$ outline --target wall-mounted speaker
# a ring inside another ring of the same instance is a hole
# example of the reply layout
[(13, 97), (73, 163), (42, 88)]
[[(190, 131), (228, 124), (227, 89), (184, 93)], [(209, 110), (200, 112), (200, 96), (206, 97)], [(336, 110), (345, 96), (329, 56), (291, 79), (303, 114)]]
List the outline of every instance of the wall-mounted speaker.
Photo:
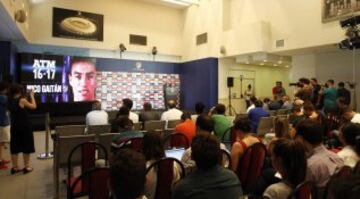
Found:
[(227, 87), (231, 88), (232, 87), (234, 86), (234, 78), (232, 77), (228, 77), (227, 80)]

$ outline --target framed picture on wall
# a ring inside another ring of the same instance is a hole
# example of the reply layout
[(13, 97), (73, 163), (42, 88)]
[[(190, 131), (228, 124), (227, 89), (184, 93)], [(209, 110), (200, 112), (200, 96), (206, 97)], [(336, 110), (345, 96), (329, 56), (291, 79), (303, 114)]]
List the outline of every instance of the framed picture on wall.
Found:
[(359, 11), (360, 11), (360, 0), (322, 0), (322, 20), (324, 23), (340, 19), (354, 14), (354, 12)]
[(55, 37), (74, 39), (85, 40), (99, 41), (103, 41), (103, 29), (104, 17), (103, 15), (85, 12), (54, 7), (53, 12), (52, 36)]

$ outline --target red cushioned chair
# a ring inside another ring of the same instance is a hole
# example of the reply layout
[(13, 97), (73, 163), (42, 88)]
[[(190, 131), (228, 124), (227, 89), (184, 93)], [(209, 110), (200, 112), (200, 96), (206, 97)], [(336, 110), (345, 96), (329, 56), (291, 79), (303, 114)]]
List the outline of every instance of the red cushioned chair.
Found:
[(138, 152), (142, 152), (143, 138), (141, 137), (133, 137), (135, 138), (131, 138), (126, 141), (125, 142), (124, 147), (126, 146), (130, 146), (130, 148)]
[(314, 183), (310, 182), (309, 180), (298, 185), (294, 191), (291, 194), (288, 198), (289, 199), (316, 199), (317, 197), (317, 191), (315, 186)]
[(185, 169), (181, 162), (178, 160), (174, 158), (164, 158), (155, 162), (148, 167), (146, 173), (150, 172), (152, 169), (156, 169), (157, 173), (157, 181), (156, 186), (155, 197), (153, 198), (166, 199), (170, 199), (171, 197), (172, 188), (174, 175), (174, 163), (177, 163), (180, 167), (181, 171), (180, 172), (180, 179), (182, 179), (185, 175)]
[(167, 135), (164, 140), (164, 146), (170, 139), (170, 148), (184, 148), (186, 149), (190, 147), (190, 143), (188, 139), (184, 134), (180, 133), (172, 133), (168, 135)]
[(237, 172), (236, 172), (239, 178), (243, 188), (244, 192), (245, 193), (249, 193), (250, 189), (261, 175), (266, 155), (267, 154), (265, 145), (261, 143), (256, 143), (246, 149), (239, 161)]
[[(83, 173), (91, 169), (95, 168), (96, 154), (96, 149), (100, 149), (104, 155), (105, 161), (105, 166), (107, 166), (108, 159), (108, 155), (105, 147), (102, 145), (98, 143), (91, 141), (93, 142), (85, 142), (78, 145), (73, 148), (70, 153), (68, 157), (68, 165), (67, 186), (67, 190), (68, 194), (76, 179), (72, 174), (73, 167), (73, 163), (72, 158), (76, 155), (81, 155), (81, 172)], [(84, 177), (82, 181), (74, 188), (73, 192), (77, 193), (79, 195), (85, 195), (90, 191), (85, 188), (88, 187), (88, 179)], [(81, 149), (81, 153), (79, 154), (74, 153), (79, 149)]]
[(324, 199), (328, 199), (328, 198), (332, 199), (333, 197), (332, 195), (331, 197), (330, 191), (334, 185), (333, 184), (334, 181), (337, 180), (344, 180), (348, 177), (353, 174), (352, 168), (348, 166), (342, 166), (344, 167), (340, 168), (338, 172), (337, 172), (331, 177), (326, 186), (325, 189), (323, 197)]
[[(89, 170), (85, 172), (75, 179), (74, 183), (72, 185), (68, 194), (68, 199), (72, 199), (85, 196), (88, 196), (89, 199), (106, 199), (110, 198), (109, 176), (109, 168), (107, 167), (103, 167), (99, 168), (94, 168)], [(81, 186), (82, 188), (82, 192), (80, 193), (76, 192), (77, 187), (78, 187)]]

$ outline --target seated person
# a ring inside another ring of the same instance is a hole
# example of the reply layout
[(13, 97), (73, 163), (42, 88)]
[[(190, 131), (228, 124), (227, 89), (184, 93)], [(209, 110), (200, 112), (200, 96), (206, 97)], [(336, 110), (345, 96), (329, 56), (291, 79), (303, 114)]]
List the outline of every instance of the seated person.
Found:
[[(162, 113), (161, 118), (162, 121), (166, 121), (166, 122), (170, 120), (180, 120), (183, 113), (183, 112), (179, 110), (176, 108), (176, 104), (174, 100), (169, 100), (167, 104), (168, 106), (168, 110)], [(167, 128), (167, 123), (166, 126)]]
[(116, 121), (119, 128), (118, 130), (119, 130), (117, 135), (114, 135), (113, 140), (113, 145), (115, 146), (122, 147), (121, 144), (131, 138), (139, 137), (143, 137), (143, 133), (140, 132), (133, 129), (133, 122), (127, 117), (126, 116), (122, 117), (120, 116)]
[(360, 113), (354, 111), (350, 109), (348, 109), (344, 112), (343, 117), (345, 121), (348, 121), (354, 123), (359, 123), (360, 125)]
[(120, 199), (147, 199), (144, 195), (144, 190), (146, 178), (146, 165), (145, 159), (143, 155), (139, 153), (129, 149), (122, 149), (116, 156), (114, 161), (110, 167), (110, 172), (109, 176), (110, 180), (110, 186), (111, 192), (115, 198)]
[(293, 190), (301, 183), (305, 180), (307, 165), (306, 158), (305, 149), (301, 142), (283, 138), (281, 138), (273, 142), (272, 146), (271, 159), (272, 164), (275, 169), (281, 176), (282, 181), (277, 183), (273, 184), (267, 188), (263, 194), (264, 198), (273, 199), (287, 199)]
[[(153, 163), (165, 157), (165, 153), (162, 141), (159, 133), (153, 132), (149, 132), (144, 135), (143, 140), (143, 146), (142, 150), (146, 160), (146, 166), (147, 168)], [(145, 194), (148, 199), (154, 199), (155, 197), (157, 178), (157, 173), (156, 169), (152, 169), (147, 175), (146, 179), (147, 179), (145, 187)], [(180, 164), (174, 163), (174, 172), (173, 183), (177, 182), (180, 178), (181, 172)]]
[(277, 110), (281, 109), (281, 108), (283, 104), (283, 103), (280, 99), (279, 101), (273, 100), (275, 101), (270, 101), (268, 105), (270, 111), (271, 110)]
[(279, 139), (282, 138), (286, 138), (290, 139), (296, 136), (290, 133), (289, 123), (287, 119), (281, 118), (275, 118), (274, 131), (274, 133), (269, 133), (265, 134), (263, 141), (264, 144), (268, 146), (268, 152), (270, 152), (270, 147), (274, 141)]
[(185, 135), (187, 138), (190, 144), (194, 135), (195, 135), (196, 127), (195, 123), (191, 120), (191, 114), (187, 112), (186, 112), (182, 114), (181, 118), (182, 122), (175, 127), (175, 132), (181, 133)]
[[(218, 138), (220, 140), (222, 139), (223, 135), (232, 125), (231, 121), (225, 116), (226, 107), (222, 104), (217, 104), (216, 106), (212, 108), (209, 114), (210, 114), (214, 122), (214, 133)], [(229, 134), (225, 137), (225, 141), (229, 141), (230, 139), (230, 134)]]
[(261, 101), (259, 100), (258, 99), (255, 103), (255, 108), (250, 111), (248, 115), (248, 117), (251, 122), (251, 131), (255, 133), (257, 132), (257, 128), (261, 118), (264, 117), (269, 117), (269, 113), (265, 111), (262, 107), (263, 105)]
[(92, 106), (92, 111), (88, 112), (86, 116), (86, 126), (97, 125), (104, 125), (108, 124), (108, 113), (105, 111), (101, 109), (101, 104), (99, 101), (95, 101)]
[(244, 153), (246, 149), (256, 143), (262, 142), (261, 141), (261, 140), (253, 134), (251, 132), (251, 124), (249, 120), (247, 119), (239, 119), (234, 125), (234, 129), (237, 133), (237, 140), (233, 145), (231, 151), (231, 158), (232, 162), (231, 169), (235, 172), (237, 172), (238, 168), (238, 164), (241, 157)]
[(254, 96), (253, 95), (250, 99), (250, 105), (247, 109), (246, 113), (247, 113), (251, 112), (249, 111), (255, 108), (255, 103), (257, 100), (258, 99)]
[(192, 151), (192, 157), (196, 163), (196, 170), (195, 170), (177, 183), (172, 194), (172, 199), (182, 199), (186, 198), (191, 199), (204, 199), (202, 198), (211, 199), (239, 199), (242, 195), (242, 191), (241, 184), (237, 176), (230, 170), (220, 166), (221, 156), (220, 144), (216, 136), (206, 133), (200, 133), (195, 136), (191, 145)]
[(139, 116), (139, 120), (142, 122), (154, 120), (160, 120), (160, 117), (158, 113), (152, 110), (152, 106), (151, 103), (147, 102), (146, 101), (143, 105), (143, 110), (140, 114)]
[(289, 96), (285, 95), (284, 97), (283, 95), (282, 101), (283, 103), (281, 109), (292, 109), (293, 105), (293, 104), (290, 100)]
[(354, 168), (356, 164), (360, 159), (360, 124), (350, 123), (346, 123), (341, 129), (339, 139), (340, 137), (340, 140), (344, 145), (345, 146), (341, 151), (337, 153), (343, 160), (345, 165), (349, 166), (352, 168)]
[[(214, 126), (214, 122), (210, 116), (204, 115), (200, 115), (197, 120), (196, 125), (196, 134), (203, 133), (211, 134), (213, 132)], [(181, 163), (182, 162), (184, 166), (188, 171), (192, 169), (196, 166), (194, 160), (191, 158), (192, 150), (190, 146), (184, 153), (181, 159)], [(225, 145), (222, 143), (220, 143), (220, 148), (223, 149), (228, 152)], [(226, 165), (229, 163), (227, 162), (223, 162), (224, 165)]]
[(198, 116), (203, 114), (205, 107), (205, 105), (201, 102), (197, 102), (195, 105), (195, 114), (191, 116), (191, 118), (196, 124), (196, 120)]
[(128, 108), (130, 112), (129, 113), (129, 119), (131, 119), (133, 123), (137, 123), (139, 122), (139, 118), (138, 114), (137, 114), (133, 112), (131, 112), (131, 110), (133, 106), (133, 101), (131, 99), (127, 98), (126, 98), (122, 100), (122, 106), (124, 106)]
[(269, 107), (270, 99), (268, 98), (264, 98), (263, 103), (263, 109), (266, 111), (270, 111)]
[(126, 117), (128, 118), (130, 113), (128, 108), (124, 106), (121, 106), (117, 114), (115, 119), (112, 121), (111, 128), (111, 132), (115, 133), (119, 132), (118, 119), (121, 118)]
[(299, 123), (296, 129), (296, 138), (303, 142), (305, 147), (308, 159), (307, 160), (307, 171), (306, 180), (314, 182), (316, 187), (318, 191), (318, 198), (322, 198), (323, 193), (326, 185), (332, 175), (339, 169), (344, 165), (343, 160), (336, 154), (326, 149), (323, 143), (323, 131), (321, 125), (317, 122), (310, 119), (306, 119)]
[(306, 118), (310, 119), (317, 122), (321, 125), (325, 124), (325, 119), (323, 115), (319, 112), (317, 112), (315, 108), (311, 103), (308, 102), (304, 104), (303, 108), (303, 112)]
[(292, 126), (292, 127), (296, 127), (299, 122), (304, 119), (305, 119), (305, 116), (302, 111), (302, 105), (294, 105), (292, 109), (291, 113), (289, 117), (289, 121)]

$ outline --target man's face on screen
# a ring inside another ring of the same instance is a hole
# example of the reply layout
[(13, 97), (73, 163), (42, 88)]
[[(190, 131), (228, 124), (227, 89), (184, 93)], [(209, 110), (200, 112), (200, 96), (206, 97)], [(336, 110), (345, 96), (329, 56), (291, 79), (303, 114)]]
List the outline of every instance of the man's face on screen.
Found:
[(95, 100), (96, 77), (96, 70), (95, 66), (91, 63), (82, 61), (83, 62), (76, 62), (72, 65), (71, 72), (69, 76), (69, 81), (71, 86), (73, 90), (74, 97), (74, 101), (91, 101)]

